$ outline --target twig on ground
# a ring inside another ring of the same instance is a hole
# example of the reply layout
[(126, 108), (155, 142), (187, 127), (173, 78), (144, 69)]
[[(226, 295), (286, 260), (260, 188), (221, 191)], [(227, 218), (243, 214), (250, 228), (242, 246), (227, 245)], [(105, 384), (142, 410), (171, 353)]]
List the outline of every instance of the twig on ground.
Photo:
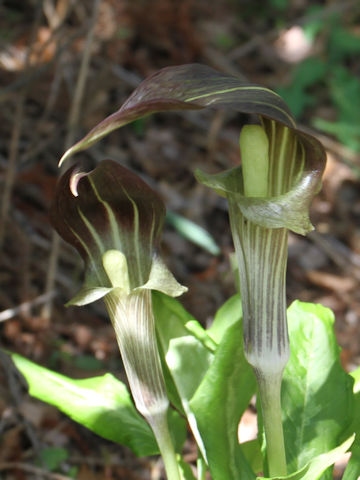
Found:
[(55, 297), (56, 291), (54, 290), (47, 293), (42, 294), (31, 300), (24, 302), (17, 306), (12, 308), (9, 308), (0, 312), (0, 322), (3, 322), (12, 318), (19, 314), (30, 311), (28, 310), (33, 307), (44, 304), (51, 299)]

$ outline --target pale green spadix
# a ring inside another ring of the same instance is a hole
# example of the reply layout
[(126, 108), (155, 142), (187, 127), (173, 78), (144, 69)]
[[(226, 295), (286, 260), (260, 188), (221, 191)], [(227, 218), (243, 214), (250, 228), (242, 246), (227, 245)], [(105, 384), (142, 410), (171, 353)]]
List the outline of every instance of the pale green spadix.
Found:
[(240, 134), (239, 143), (241, 153), (243, 177), (244, 181), (244, 194), (248, 197), (267, 197), (268, 193), (269, 154), (269, 143), (268, 138), (263, 128), (259, 125), (245, 125), (242, 129)]
[(103, 256), (102, 260), (104, 268), (111, 283), (113, 287), (117, 287), (122, 289), (126, 295), (130, 293), (130, 286), (128, 268), (127, 261), (125, 255), (121, 252), (117, 250), (108, 250)]

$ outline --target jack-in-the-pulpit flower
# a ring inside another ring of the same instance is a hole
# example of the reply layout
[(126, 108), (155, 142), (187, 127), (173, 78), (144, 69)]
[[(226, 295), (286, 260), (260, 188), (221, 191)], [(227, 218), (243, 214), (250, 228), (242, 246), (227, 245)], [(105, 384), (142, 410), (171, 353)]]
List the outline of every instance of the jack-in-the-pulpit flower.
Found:
[(83, 288), (68, 304), (81, 305), (103, 298), (114, 328), (130, 387), (137, 409), (146, 418), (153, 430), (163, 457), (168, 476), (177, 480), (179, 474), (167, 424), (168, 400), (158, 351), (152, 305), (151, 290), (157, 290), (172, 296), (177, 296), (187, 290), (176, 281), (159, 256), (159, 241), (165, 214), (165, 206), (159, 195), (136, 175), (114, 161), (104, 160), (90, 173), (79, 172), (75, 167), (68, 170), (59, 181), (50, 213), (51, 223), (63, 239), (75, 247), (83, 258), (85, 265), (85, 280)]
[(297, 129), (293, 118), (285, 102), (271, 90), (257, 85), (245, 83), (235, 77), (220, 73), (206, 66), (193, 64), (166, 68), (148, 78), (136, 89), (119, 110), (95, 126), (87, 135), (64, 154), (62, 162), (71, 155), (90, 146), (115, 129), (145, 115), (159, 111), (183, 109), (219, 108), (258, 115), (258, 124), (245, 126), (240, 134), (240, 145), (242, 165), (216, 175), (210, 175), (197, 171), (196, 178), (228, 199), (231, 227), (237, 259), (243, 308), (244, 345), (247, 360), (253, 367), (257, 377), (262, 407), (269, 472), (271, 476), (286, 475), (286, 461), (281, 422), (280, 395), (282, 373), (289, 357), (289, 344), (286, 315), (285, 279), (288, 230), (304, 235), (313, 228), (309, 219), (309, 207), (312, 199), (319, 189), (326, 159), (323, 147), (315, 138)]
[(311, 157), (306, 156), (313, 143), (304, 138), (302, 143), (294, 130), (263, 117), (261, 125), (245, 125), (240, 135), (240, 145), (242, 165), (217, 175), (197, 174), (199, 180), (227, 198), (229, 207), (229, 215), (237, 262), (242, 300), (245, 356), (254, 369), (257, 378), (262, 408), (270, 476), (286, 475), (285, 449), (282, 430), (280, 397), (282, 375), (290, 354), (286, 312), (286, 299), (285, 282), (287, 259), (288, 230), (303, 234), (313, 229), (309, 219), (309, 205), (313, 196), (319, 189), (324, 162), (320, 163), (317, 169), (311, 168)]

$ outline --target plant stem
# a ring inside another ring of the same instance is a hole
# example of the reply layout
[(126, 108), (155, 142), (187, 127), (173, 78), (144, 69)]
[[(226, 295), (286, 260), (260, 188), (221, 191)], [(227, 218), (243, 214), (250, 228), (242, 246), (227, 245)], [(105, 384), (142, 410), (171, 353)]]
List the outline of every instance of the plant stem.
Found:
[[(132, 395), (137, 409), (146, 419), (153, 431), (165, 466), (168, 480), (181, 480), (175, 452), (169, 430), (167, 416), (169, 402), (167, 396), (156, 339), (154, 317), (153, 313), (151, 291), (143, 289), (134, 293), (126, 294), (121, 288), (117, 288), (103, 298), (114, 327), (122, 358)], [(107, 261), (116, 265), (116, 258), (113, 253), (111, 256), (104, 256), (104, 266), (113, 286), (121, 279), (116, 277)], [(123, 272), (123, 276), (125, 276), (123, 268), (117, 263), (116, 267)], [(127, 281), (122, 280), (125, 286)]]
[(151, 418), (147, 418), (148, 421), (152, 429), (158, 444), (159, 449), (164, 463), (166, 473), (168, 480), (181, 480), (178, 464), (176, 458), (176, 454), (173, 445), (168, 426), (167, 415), (167, 411), (159, 413), (158, 415), (152, 415)]
[(268, 466), (270, 476), (283, 476), (287, 475), (286, 458), (283, 431), (281, 411), (281, 390), (282, 372), (272, 376), (266, 375), (262, 375), (261, 372), (255, 370), (258, 383), (262, 412), (264, 429), (266, 441), (266, 446)]

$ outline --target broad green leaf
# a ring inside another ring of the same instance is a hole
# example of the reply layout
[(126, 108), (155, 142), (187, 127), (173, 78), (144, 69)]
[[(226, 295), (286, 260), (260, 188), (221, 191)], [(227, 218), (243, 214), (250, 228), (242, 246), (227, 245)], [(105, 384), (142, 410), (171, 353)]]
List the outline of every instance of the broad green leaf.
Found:
[[(351, 423), (353, 414), (353, 405), (352, 380), (341, 367), (339, 356), (339, 350), (333, 329), (334, 317), (332, 312), (323, 306), (295, 301), (288, 310), (288, 319), (291, 353), (290, 359), (284, 373), (282, 392), (283, 419), (286, 451), (289, 472), (295, 472), (302, 468), (316, 456), (328, 452), (335, 447)], [(332, 478), (330, 472), (323, 478)]]
[(190, 403), (191, 410), (195, 415), (198, 427), (205, 446), (206, 456), (213, 480), (246, 480), (254, 479), (255, 475), (248, 464), (238, 441), (237, 431), (240, 418), (247, 407), (251, 397), (255, 391), (255, 379), (251, 368), (245, 359), (243, 351), (242, 333), (241, 324), (237, 322), (229, 327), (224, 334), (221, 342), (216, 352), (214, 360)]
[(136, 410), (125, 385), (110, 374), (87, 379), (75, 380), (38, 365), (17, 354), (11, 354), (13, 361), (28, 382), (30, 395), (55, 406), (74, 420), (80, 423), (104, 438), (130, 447), (137, 456), (144, 456), (158, 453), (158, 448), (151, 429), (143, 418)]
[(196, 420), (190, 407), (189, 402), (201, 382), (211, 363), (214, 356), (208, 348), (197, 338), (190, 334), (185, 324), (196, 322), (194, 318), (186, 311), (178, 301), (159, 292), (153, 292), (153, 304), (157, 331), (162, 353), (166, 363), (165, 379), (170, 399), (177, 407), (180, 400), (181, 407), (185, 413), (201, 452), (205, 456), (202, 439), (198, 431)]
[[(195, 335), (190, 335), (197, 325), (195, 330), (201, 330), (201, 327), (191, 314), (189, 314), (181, 304), (175, 299), (159, 292), (153, 292), (153, 305), (156, 322), (156, 327), (160, 345), (165, 357), (169, 355), (168, 359), (173, 368), (170, 368), (173, 377), (175, 371), (178, 378), (178, 383), (176, 386), (187, 399), (191, 398), (201, 381), (213, 359), (214, 356), (211, 350), (204, 345), (207, 341), (211, 342), (211, 338), (199, 340), (202, 337), (198, 331)], [(185, 358), (178, 358), (181, 350)], [(193, 362), (192, 366), (188, 369), (187, 362)]]
[(206, 329), (208, 334), (218, 345), (220, 343), (226, 331), (230, 327), (235, 323), (240, 321), (242, 317), (242, 311), (241, 298), (239, 294), (235, 294), (224, 303), (218, 310), (215, 315), (214, 320), (210, 328)]
[(320, 455), (314, 458), (300, 470), (287, 476), (266, 478), (262, 477), (259, 477), (255, 480), (319, 480), (327, 469), (337, 461), (340, 460), (343, 455), (350, 447), (354, 440), (354, 436), (350, 436), (344, 443), (328, 452)]

